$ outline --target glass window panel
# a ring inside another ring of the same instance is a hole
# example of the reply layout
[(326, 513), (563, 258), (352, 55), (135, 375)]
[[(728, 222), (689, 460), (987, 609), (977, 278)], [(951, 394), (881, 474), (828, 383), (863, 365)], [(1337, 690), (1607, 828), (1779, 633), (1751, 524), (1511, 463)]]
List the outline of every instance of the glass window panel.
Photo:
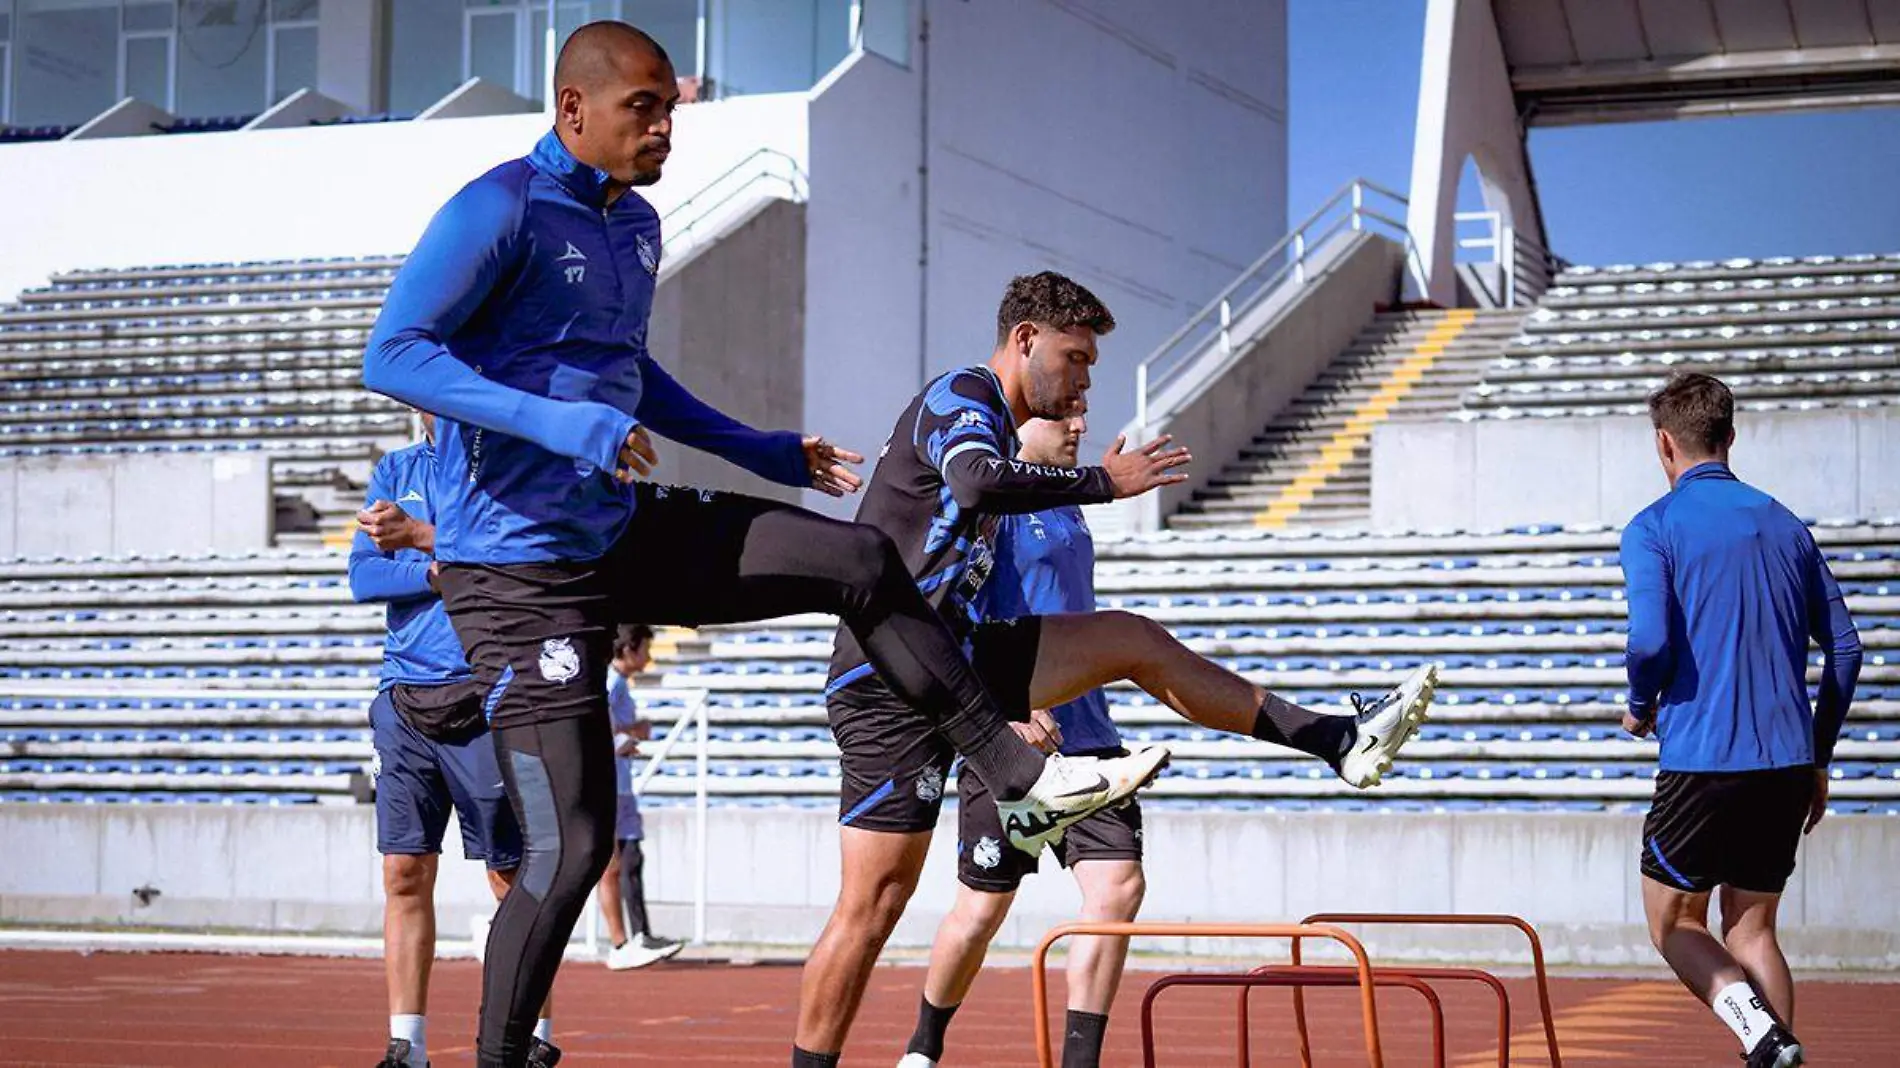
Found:
[(852, 0), (816, 0), (815, 7), (813, 85), (847, 56), (852, 49), (851, 30), (851, 14)]
[(901, 65), (908, 66), (911, 35), (911, 0), (861, 0), (861, 42), (865, 49)]
[(515, 89), (516, 34), (517, 14), (513, 9), (494, 13), (484, 12), (472, 14), (469, 19), (468, 67), (466, 72), (469, 77), (478, 77), (509, 89)]
[(318, 32), (315, 26), (284, 27), (274, 31), (274, 80), (271, 103), (275, 104), (300, 89), (315, 87), (317, 78), (317, 62)]
[(11, 5), (10, 0), (0, 0), (0, 44), (9, 41), (11, 34)]
[(168, 39), (161, 37), (134, 37), (125, 40), (125, 94), (169, 110), (170, 104), (170, 52)]
[[(547, 77), (546, 68), (546, 5), (538, 5), (530, 9), (530, 33), (525, 45), (530, 51), (530, 83), (522, 88), (524, 95), (538, 102), (544, 101)], [(590, 12), (588, 3), (564, 3), (557, 6), (556, 51), (568, 35), (589, 21)]]
[(168, 0), (128, 0), (124, 7), (123, 27), (126, 32), (169, 30), (174, 28), (174, 4)]
[(406, 114), (415, 113), (438, 101), (462, 82), (463, 0), (402, 0), (389, 6), (389, 41), (387, 79), (390, 111)]
[(0, 124), (6, 124), (11, 122), (9, 87), (11, 83), (10, 47), (0, 38)]
[(720, 96), (808, 90), (816, 81), (813, 65), (816, 24), (814, 0), (724, 0), (716, 6), (718, 59), (712, 74)]
[(320, 0), (274, 0), (272, 15), (275, 22), (317, 21), (320, 13)]
[(69, 125), (82, 123), (113, 105), (117, 101), (119, 13), (117, 0), (93, 0), (79, 4), (66, 0), (23, 0), (17, 9), (13, 112), (15, 125)]
[(266, 106), (267, 9), (264, 0), (184, 0), (178, 33), (177, 116), (194, 118), (256, 114)]
[(625, 0), (622, 11), (624, 20), (639, 28), (657, 40), (668, 53), (678, 76), (697, 75), (698, 29), (698, 0)]

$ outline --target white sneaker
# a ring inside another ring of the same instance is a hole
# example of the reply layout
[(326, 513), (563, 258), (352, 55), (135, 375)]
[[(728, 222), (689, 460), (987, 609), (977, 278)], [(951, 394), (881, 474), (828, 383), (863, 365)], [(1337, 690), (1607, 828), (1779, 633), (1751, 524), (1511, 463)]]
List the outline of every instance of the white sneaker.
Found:
[(920, 1053), (911, 1052), (906, 1054), (897, 1064), (896, 1068), (937, 1068), (938, 1062), (927, 1057)]
[(1378, 785), (1393, 765), (1395, 756), (1428, 717), (1437, 681), (1437, 665), (1428, 663), (1416, 669), (1398, 686), (1374, 702), (1364, 703), (1356, 693), (1352, 697), (1356, 712), (1357, 734), (1352, 748), (1340, 764), (1339, 776), (1349, 784), (1362, 789)]
[(607, 969), (618, 971), (641, 968), (677, 955), (683, 948), (683, 943), (642, 934), (631, 938), (621, 945), (611, 949), (605, 962)]
[(480, 963), (484, 960), (486, 943), (492, 921), (492, 916), (486, 915), (478, 915), (471, 918), (470, 923), (471, 937), (475, 959)]
[(1126, 799), (1153, 780), (1168, 763), (1170, 755), (1165, 746), (1151, 746), (1120, 757), (1064, 757), (1058, 754), (1048, 756), (1043, 772), (1024, 798), (1014, 801), (996, 802), (1007, 838), (1013, 846), (1033, 856), (1060, 839), (1067, 827), (1093, 813)]

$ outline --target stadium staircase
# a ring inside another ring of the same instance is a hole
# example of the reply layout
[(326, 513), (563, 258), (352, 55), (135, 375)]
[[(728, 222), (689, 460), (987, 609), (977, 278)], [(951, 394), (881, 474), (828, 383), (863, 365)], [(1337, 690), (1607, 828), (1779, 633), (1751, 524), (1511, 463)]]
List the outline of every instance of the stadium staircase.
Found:
[[(1374, 534), (1338, 526), (1357, 513), (1328, 492), (1363, 474), (1363, 433), (1369, 419), (1494, 417), (1531, 408), (1528, 396), (1569, 397), (1572, 412), (1634, 403), (1665, 368), (1686, 363), (1724, 373), (1750, 404), (1888, 403), (1895, 399), (1895, 258), (1571, 270), (1521, 328), (1508, 316), (1416, 312), (1383, 317), (1246, 463), (1264, 489), (1223, 524), (1204, 506), (1162, 534), (1101, 543), (1100, 603), (1156, 617), (1201, 652), (1304, 703), (1339, 707), (1350, 692), (1375, 693), (1421, 661), (1445, 665), (1437, 716), (1384, 787), (1355, 793), (1312, 762), (1256, 741), (1222, 737), (1185, 723), (1130, 687), (1113, 687), (1110, 702), (1131, 739), (1172, 744), (1178, 759), (1155, 789), (1155, 803), (1244, 808), (1607, 809), (1640, 806), (1648, 796), (1654, 749), (1619, 732), (1623, 611), (1616, 531), (1606, 528)], [(308, 804), (359, 800), (370, 749), (364, 710), (380, 664), (381, 610), (350, 603), (341, 554), (308, 536), (247, 556), (0, 560), (0, 800), (51, 803)], [(408, 437), (406, 413), (360, 392), (353, 375), (391, 260), (217, 266), (69, 275), (0, 314), (0, 370), (10, 394), (0, 418), (0, 447), (21, 452), (252, 449), (271, 455), (286, 490), (322, 517), (345, 517), (377, 452)], [(712, 791), (722, 804), (834, 806), (839, 781), (821, 698), (831, 621), (810, 617), (665, 635), (654, 684), (710, 693)], [(1835, 810), (1900, 812), (1900, 520), (1850, 516), (1814, 525), (1860, 624), (1866, 655), (1856, 712), (1835, 768)], [(681, 763), (656, 780), (657, 804), (691, 793), (690, 767)], [(655, 719), (671, 720), (677, 697), (647, 692)]]
[(1456, 310), (1383, 312), (1231, 463), (1170, 520), (1174, 529), (1284, 529), (1290, 525), (1340, 527), (1365, 526), (1371, 510), (1371, 429), (1383, 421), (1442, 417), (1453, 410), (1518, 329), (1522, 312)]

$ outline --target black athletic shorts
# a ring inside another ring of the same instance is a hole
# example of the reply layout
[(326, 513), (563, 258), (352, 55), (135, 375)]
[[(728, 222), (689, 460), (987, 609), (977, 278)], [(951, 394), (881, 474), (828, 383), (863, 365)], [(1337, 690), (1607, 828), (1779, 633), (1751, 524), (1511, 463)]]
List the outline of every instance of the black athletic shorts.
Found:
[[(840, 822), (844, 825), (892, 833), (913, 833), (934, 829), (941, 807), (945, 781), (956, 753), (922, 715), (900, 702), (873, 672), (833, 691), (826, 696), (829, 725), (841, 752)], [(1041, 618), (1032, 616), (1009, 621), (978, 624), (972, 631), (968, 645), (972, 667), (1006, 718), (1019, 722), (1028, 720), (1030, 691), (1040, 639)]]
[(1781, 893), (1794, 868), (1797, 851), (1814, 792), (1815, 768), (1806, 766), (1734, 773), (1662, 772), (1657, 777), (1653, 801), (1644, 826), (1640, 868), (1646, 877), (1672, 889), (1701, 894), (1723, 884), (1738, 890), (1772, 894)]
[(757, 619), (803, 610), (812, 600), (806, 584), (789, 574), (803, 556), (822, 549), (814, 540), (823, 528), (845, 524), (741, 494), (639, 483), (635, 487), (636, 508), (627, 528), (606, 553), (595, 560), (510, 564), (444, 564), (439, 575), (443, 599), (477, 681), (485, 687), (484, 712), (493, 727), (553, 721), (606, 710), (605, 677), (614, 631), (620, 622), (687, 626)]
[[(974, 890), (1006, 894), (1017, 890), (1024, 877), (1039, 870), (1039, 858), (1008, 846), (995, 803), (985, 784), (966, 764), (958, 773), (958, 880)], [(1053, 850), (1063, 868), (1088, 860), (1132, 860), (1138, 862), (1142, 859), (1142, 818), (1139, 804), (1131, 799), (1126, 803), (1096, 812), (1069, 827)], [(1077, 754), (1096, 757), (1126, 756), (1128, 751), (1120, 747)]]

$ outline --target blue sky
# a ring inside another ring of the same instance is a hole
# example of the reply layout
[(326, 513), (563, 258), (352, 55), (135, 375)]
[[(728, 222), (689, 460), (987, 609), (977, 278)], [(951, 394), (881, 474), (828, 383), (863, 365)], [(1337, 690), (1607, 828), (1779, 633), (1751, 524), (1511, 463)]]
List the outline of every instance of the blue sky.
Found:
[[(1900, 108), (1841, 113), (1775, 116), (1532, 130), (1529, 148), (1553, 250), (1575, 263), (1590, 264), (1746, 256), (1900, 252)], [(1289, 222), (1303, 218), (1340, 186), (1359, 175), (1401, 192), (1409, 188), (1425, 0), (1289, 0), (1290, 82)], [(1476, 207), (1474, 190), (1460, 188), (1461, 207)]]

